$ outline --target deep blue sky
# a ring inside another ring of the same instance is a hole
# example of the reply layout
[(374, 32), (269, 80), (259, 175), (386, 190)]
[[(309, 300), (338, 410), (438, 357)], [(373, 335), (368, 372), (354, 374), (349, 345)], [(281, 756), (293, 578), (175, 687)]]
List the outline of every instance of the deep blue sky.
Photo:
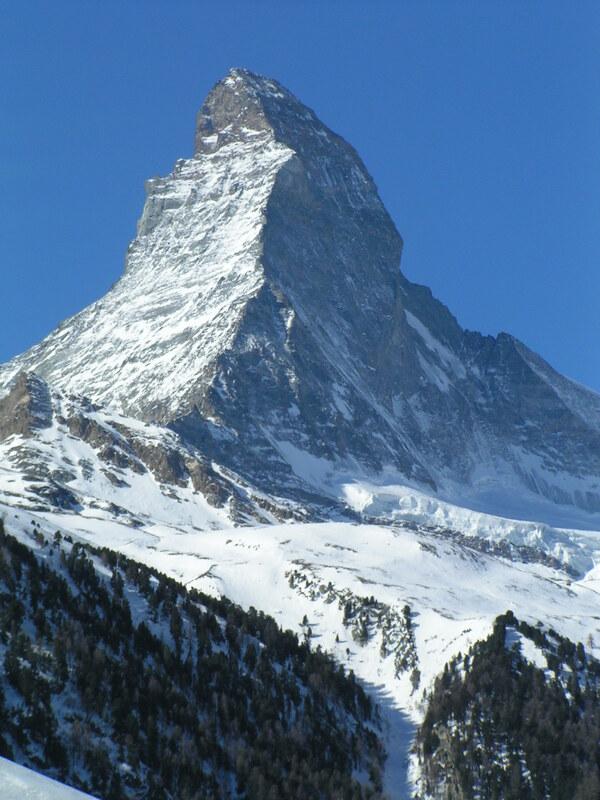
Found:
[(600, 4), (596, 2), (376, 2), (186, 2), (54, 0), (50, 2), (0, 0), (0, 263), (2, 291), (0, 361), (41, 339), (55, 324), (102, 294), (121, 273), (125, 251), (143, 204), (143, 181), (150, 176), (168, 172), (177, 158), (191, 154), (195, 114), (209, 88), (232, 66), (243, 66), (279, 79), (357, 148), (374, 177), (405, 242), (403, 269), (408, 278), (428, 285), (466, 327), (492, 333), (507, 329), (566, 374), (600, 391)]

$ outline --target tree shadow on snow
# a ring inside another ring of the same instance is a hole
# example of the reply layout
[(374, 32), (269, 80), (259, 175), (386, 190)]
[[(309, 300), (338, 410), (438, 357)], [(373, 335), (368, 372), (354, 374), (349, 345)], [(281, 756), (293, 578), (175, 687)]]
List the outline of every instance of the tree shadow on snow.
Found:
[(380, 711), (382, 723), (382, 732), (387, 752), (387, 757), (384, 768), (384, 789), (389, 800), (413, 800), (414, 789), (408, 777), (409, 756), (416, 732), (417, 727), (407, 714), (396, 705), (392, 696), (384, 684), (378, 685), (362, 681), (364, 688), (377, 704)]

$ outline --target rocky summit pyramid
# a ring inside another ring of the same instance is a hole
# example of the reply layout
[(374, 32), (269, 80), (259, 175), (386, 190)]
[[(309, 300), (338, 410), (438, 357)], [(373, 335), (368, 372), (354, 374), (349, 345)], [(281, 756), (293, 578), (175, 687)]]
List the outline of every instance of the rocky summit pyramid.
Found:
[(402, 240), (357, 152), (276, 81), (236, 68), (213, 88), (197, 116), (194, 155), (177, 162), (171, 175), (146, 182), (147, 197), (134, 242), (129, 247), (124, 275), (103, 298), (62, 324), (41, 343), (1, 368), (0, 383), (7, 388), (20, 371), (34, 371), (57, 391), (79, 394), (122, 413), (168, 427), (218, 469), (231, 470), (258, 489), (284, 497), (346, 504), (368, 514), (373, 492), (365, 500), (356, 483), (379, 486), (379, 511), (392, 494), (385, 487), (409, 484), (446, 499), (497, 512), (556, 516), (600, 513), (600, 396), (560, 376), (538, 356), (507, 333), (494, 338), (465, 331), (427, 288), (410, 283), (400, 271)]

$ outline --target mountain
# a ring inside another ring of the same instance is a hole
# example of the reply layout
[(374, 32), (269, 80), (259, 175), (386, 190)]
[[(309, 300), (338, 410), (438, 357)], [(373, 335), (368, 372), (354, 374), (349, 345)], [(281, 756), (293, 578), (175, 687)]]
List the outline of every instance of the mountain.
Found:
[[(600, 396), (562, 377), (524, 345), (505, 333), (494, 338), (465, 331), (428, 289), (409, 282), (400, 270), (402, 241), (357, 153), (279, 83), (236, 68), (213, 88), (197, 116), (194, 156), (178, 161), (171, 175), (147, 181), (147, 197), (135, 240), (129, 247), (124, 275), (103, 298), (62, 324), (37, 346), (2, 367), (0, 379), (6, 389), (20, 372), (34, 371), (59, 392), (83, 395), (113, 411), (168, 428), (207, 461), (235, 474), (254, 489), (307, 507), (315, 516), (347, 513), (385, 516), (398, 505), (392, 487), (407, 485), (459, 504), (497, 513), (593, 528), (600, 516)], [(373, 487), (368, 500), (356, 486), (366, 481)]]
[[(102, 299), (65, 322), (34, 348), (0, 367), (0, 607), (0, 752), (101, 796), (202, 797), (383, 797), (393, 800), (487, 800), (503, 797), (596, 797), (600, 560), (600, 396), (559, 375), (537, 355), (506, 333), (493, 338), (464, 330), (428, 289), (411, 283), (400, 270), (402, 241), (357, 153), (278, 83), (243, 70), (234, 70), (213, 88), (197, 118), (194, 156), (177, 162), (170, 176), (149, 180), (145, 207), (121, 278)], [(67, 647), (66, 667), (56, 641)], [(70, 735), (85, 724), (86, 738)]]

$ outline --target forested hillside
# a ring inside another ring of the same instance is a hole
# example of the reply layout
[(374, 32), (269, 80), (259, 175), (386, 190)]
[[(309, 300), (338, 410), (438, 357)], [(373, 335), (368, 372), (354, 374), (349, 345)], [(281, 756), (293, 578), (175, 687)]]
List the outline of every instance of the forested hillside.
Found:
[(423, 796), (452, 800), (598, 800), (600, 794), (600, 663), (588, 655), (581, 643), (576, 645), (555, 632), (520, 622), (509, 612), (497, 619), (491, 636), (451, 661), (437, 680), (429, 700), (428, 710), (418, 736), (418, 751), (423, 777)]
[(0, 527), (0, 754), (108, 800), (143, 797), (152, 800), (243, 798), (250, 800), (360, 799), (380, 797), (380, 770), (385, 756), (378, 735), (377, 712), (358, 683), (328, 656), (299, 642), (294, 634), (281, 631), (269, 616), (203, 595), (111, 551), (86, 547), (56, 533), (52, 542), (34, 528), (25, 544)]

